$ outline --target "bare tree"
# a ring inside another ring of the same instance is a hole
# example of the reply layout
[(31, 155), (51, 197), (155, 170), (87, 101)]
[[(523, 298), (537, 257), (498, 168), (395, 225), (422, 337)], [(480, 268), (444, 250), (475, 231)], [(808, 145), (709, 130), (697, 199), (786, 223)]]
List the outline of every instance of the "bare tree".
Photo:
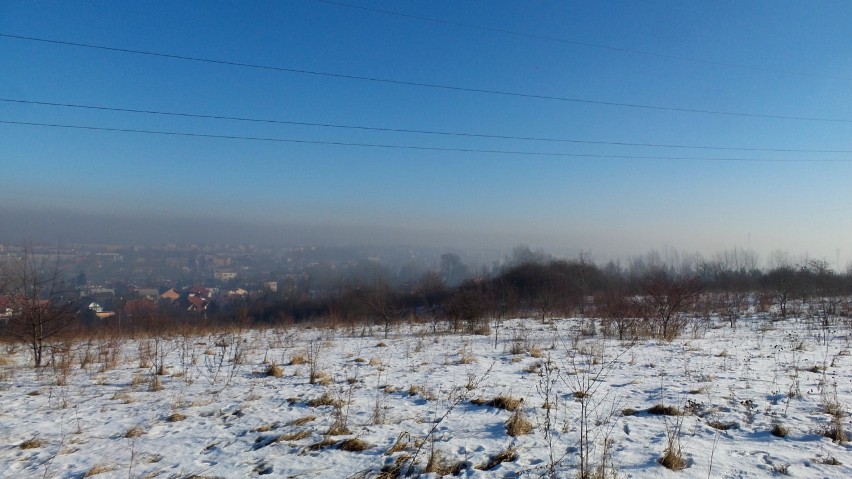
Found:
[(35, 368), (43, 365), (45, 345), (48, 340), (58, 335), (70, 322), (70, 303), (63, 297), (65, 287), (58, 263), (58, 256), (52, 261), (45, 256), (40, 259), (26, 247), (21, 257), (2, 265), (2, 274), (8, 296), (8, 303), (12, 311), (6, 326), (9, 335), (26, 343), (32, 351)]
[(668, 340), (674, 339), (680, 332), (684, 325), (681, 315), (690, 305), (693, 300), (697, 298), (702, 289), (702, 284), (697, 277), (692, 276), (677, 278), (662, 270), (658, 270), (649, 274), (642, 283), (646, 294), (646, 312), (647, 318), (655, 323), (655, 332), (658, 336)]

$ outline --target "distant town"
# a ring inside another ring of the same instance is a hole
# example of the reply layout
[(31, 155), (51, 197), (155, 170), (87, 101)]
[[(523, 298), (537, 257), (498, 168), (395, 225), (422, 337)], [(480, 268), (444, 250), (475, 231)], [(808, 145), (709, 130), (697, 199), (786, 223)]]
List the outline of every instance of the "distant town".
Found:
[[(150, 316), (159, 311), (169, 311), (170, 315), (207, 315), (256, 301), (303, 301), (338, 294), (347, 283), (355, 283), (379, 277), (395, 288), (412, 285), (428, 272), (446, 269), (449, 261), (453, 270), (444, 276), (450, 284), (488, 273), (488, 267), (472, 268), (465, 266), (458, 254), (418, 248), (340, 247), (305, 246), (291, 247), (261, 247), (249, 244), (232, 245), (172, 244), (153, 246), (106, 244), (77, 244), (66, 246), (39, 244), (0, 244), (0, 263), (11, 263), (25, 256), (40, 269), (55, 269), (61, 276), (61, 296), (68, 302), (76, 304), (78, 312), (90, 320), (112, 318), (118, 310), (130, 316)], [(473, 257), (480, 264), (495, 257), (496, 253), (486, 252)], [(4, 306), (0, 303), (0, 315), (5, 315)]]

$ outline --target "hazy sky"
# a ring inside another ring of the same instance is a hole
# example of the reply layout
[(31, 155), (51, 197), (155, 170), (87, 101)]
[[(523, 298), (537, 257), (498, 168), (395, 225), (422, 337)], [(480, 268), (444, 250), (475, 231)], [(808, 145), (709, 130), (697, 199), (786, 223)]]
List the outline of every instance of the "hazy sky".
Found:
[[(694, 1), (641, 2), (401, 1), (345, 0), (346, 4), (313, 0), (254, 2), (54, 2), (1, 0), (0, 9), (0, 85), (0, 121), (286, 140), (270, 141), (77, 129), (0, 123), (0, 241), (111, 239), (145, 241), (235, 238), (290, 241), (379, 242), (508, 248), (520, 242), (551, 250), (587, 250), (599, 258), (666, 246), (708, 252), (749, 245), (762, 254), (777, 248), (833, 260), (839, 248), (842, 264), (852, 257), (852, 27), (852, 2)], [(20, 103), (6, 100), (53, 103), (276, 121), (264, 122), (133, 113)], [(311, 126), (303, 123), (454, 133), (447, 135)], [(113, 51), (17, 38), (8, 35), (108, 47)], [(676, 145), (708, 148), (653, 147), (634, 144)], [(536, 142), (518, 137), (569, 140)], [(145, 55), (116, 49), (171, 55)]]

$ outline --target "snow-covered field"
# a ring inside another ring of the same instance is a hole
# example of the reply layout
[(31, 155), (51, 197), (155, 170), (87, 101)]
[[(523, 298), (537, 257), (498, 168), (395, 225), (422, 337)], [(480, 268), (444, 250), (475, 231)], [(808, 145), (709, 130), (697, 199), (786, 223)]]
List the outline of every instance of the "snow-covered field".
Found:
[[(286, 328), (218, 334), (75, 344), (70, 353), (57, 352), (49, 367), (33, 371), (23, 346), (8, 349), (0, 360), (0, 477), (110, 478), (269, 477), (376, 477), (382, 473), (425, 474), (428, 465), (433, 471), (452, 470), (465, 477), (576, 477), (582, 450), (594, 470), (603, 462), (610, 477), (641, 478), (675, 477), (728, 478), (788, 476), (836, 478), (852, 477), (852, 448), (823, 436), (838, 420), (852, 434), (847, 412), (852, 400), (852, 332), (847, 326), (815, 331), (798, 320), (742, 319), (735, 330), (723, 322), (692, 330), (670, 343), (653, 340), (621, 341), (588, 334), (588, 326), (580, 319), (565, 319), (543, 324), (537, 320), (509, 320), (488, 336), (433, 334), (431, 324), (399, 325), (385, 340), (381, 330)], [(505, 424), (515, 413), (487, 403), (500, 396), (521, 399), (518, 416), (531, 424), (529, 433), (510, 437)], [(673, 472), (658, 462), (669, 442), (679, 445), (686, 468)], [(674, 406), (684, 413), (679, 416), (654, 415), (647, 410), (655, 405)], [(592, 448), (580, 441), (583, 430)]]

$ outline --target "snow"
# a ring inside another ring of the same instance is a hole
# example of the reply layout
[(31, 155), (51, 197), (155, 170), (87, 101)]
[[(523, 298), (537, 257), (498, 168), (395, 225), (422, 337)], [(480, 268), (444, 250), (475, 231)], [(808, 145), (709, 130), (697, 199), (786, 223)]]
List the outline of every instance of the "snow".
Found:
[[(849, 324), (826, 331), (796, 319), (749, 318), (738, 321), (736, 330), (724, 322), (698, 323), (673, 342), (652, 340), (622, 341), (581, 333), (589, 328), (583, 319), (505, 320), (495, 336), (432, 334), (432, 324), (399, 324), (386, 340), (380, 328), (284, 328), (205, 334), (172, 334), (164, 338), (106, 339), (74, 343), (69, 353), (55, 352), (48, 367), (34, 371), (23, 346), (9, 346), (0, 367), (0, 477), (112, 478), (141, 477), (374, 477), (385, 467), (416, 455), (411, 473), (423, 473), (432, 450), (464, 477), (575, 476), (579, 465), (580, 401), (574, 394), (577, 383), (590, 386), (588, 432), (594, 443), (590, 465), (599, 466), (605, 439), (609, 446), (608, 469), (623, 478), (742, 478), (779, 476), (827, 478), (852, 477), (852, 448), (822, 435), (832, 421), (825, 404), (838, 404), (846, 413), (852, 397), (852, 362)], [(513, 412), (470, 402), (474, 399), (490, 400), (501, 395), (524, 399), (520, 411), (534, 426), (531, 434), (511, 437), (504, 426)], [(667, 434), (679, 438), (686, 469), (669, 471), (658, 462), (667, 446)], [(309, 406), (324, 393), (340, 403), (350, 435), (326, 436), (336, 417), (333, 405)], [(477, 468), (505, 449), (513, 447), (518, 456), (487, 471)], [(339, 442), (356, 436), (371, 446), (360, 453), (338, 449)], [(646, 410), (659, 403), (687, 411), (683, 416), (652, 415)], [(294, 356), (313, 356), (317, 382), (310, 384), (310, 364), (289, 364)], [(162, 389), (151, 391), (151, 379), (161, 358), (166, 374), (157, 376)], [(282, 377), (267, 376), (265, 370), (271, 361), (280, 366)], [(778, 423), (790, 430), (784, 438), (769, 432)], [(548, 410), (543, 408), (548, 378), (553, 389)], [(549, 359), (552, 370), (549, 377), (535, 366)], [(41, 445), (23, 449), (20, 444), (36, 437)], [(110, 351), (119, 350), (117, 363), (107, 364)], [(385, 454), (399, 439), (407, 446)], [(842, 420), (847, 434), (852, 434), (848, 414)], [(713, 429), (710, 424), (731, 426), (726, 430)], [(333, 441), (324, 447), (315, 446), (325, 439)], [(174, 412), (186, 417), (171, 421)]]

